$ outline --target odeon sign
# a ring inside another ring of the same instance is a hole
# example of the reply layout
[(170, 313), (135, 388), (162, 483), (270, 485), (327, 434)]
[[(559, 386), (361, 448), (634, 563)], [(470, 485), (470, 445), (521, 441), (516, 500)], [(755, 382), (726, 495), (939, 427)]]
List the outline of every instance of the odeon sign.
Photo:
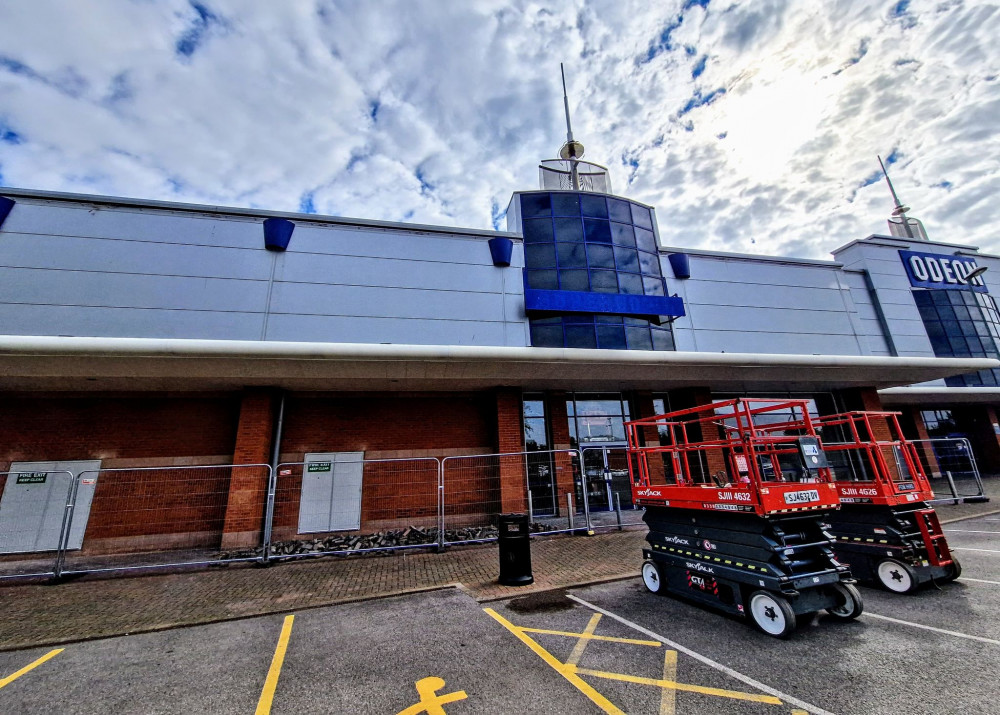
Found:
[(942, 254), (934, 254), (900, 250), (899, 254), (906, 270), (911, 286), (935, 289), (958, 289), (967, 290), (971, 289), (980, 292), (989, 292), (981, 276), (976, 277), (969, 281), (966, 276), (979, 266), (974, 258)]

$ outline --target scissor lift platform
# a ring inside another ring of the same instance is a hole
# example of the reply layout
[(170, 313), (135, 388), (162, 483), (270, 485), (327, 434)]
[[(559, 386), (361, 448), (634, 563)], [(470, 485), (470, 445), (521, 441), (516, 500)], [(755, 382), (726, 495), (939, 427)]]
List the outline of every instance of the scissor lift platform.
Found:
[(634, 502), (646, 509), (644, 519), (649, 527), (642, 574), (645, 585), (652, 592), (670, 592), (730, 613), (747, 616), (771, 636), (786, 637), (794, 630), (797, 618), (825, 609), (837, 619), (852, 620), (862, 613), (863, 605), (848, 568), (834, 557), (832, 536), (823, 527), (824, 518), (840, 504), (804, 400), (747, 400), (723, 401), (626, 423)]

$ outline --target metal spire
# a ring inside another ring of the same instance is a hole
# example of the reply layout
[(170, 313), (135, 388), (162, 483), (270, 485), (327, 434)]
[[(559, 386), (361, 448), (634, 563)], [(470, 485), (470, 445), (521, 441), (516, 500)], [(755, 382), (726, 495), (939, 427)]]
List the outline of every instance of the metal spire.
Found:
[(570, 144), (574, 142), (571, 125), (565, 76), (563, 63), (560, 63), (560, 69), (562, 77), (562, 83), (564, 94), (564, 106), (567, 129), (567, 144)]
[(906, 214), (911, 208), (903, 205), (899, 199), (895, 191), (892, 183), (889, 177), (881, 157), (877, 155), (879, 162), (893, 198), (895, 206), (891, 216), (899, 217), (901, 226), (904, 230), (907, 237), (911, 238), (915, 238), (910, 222)]

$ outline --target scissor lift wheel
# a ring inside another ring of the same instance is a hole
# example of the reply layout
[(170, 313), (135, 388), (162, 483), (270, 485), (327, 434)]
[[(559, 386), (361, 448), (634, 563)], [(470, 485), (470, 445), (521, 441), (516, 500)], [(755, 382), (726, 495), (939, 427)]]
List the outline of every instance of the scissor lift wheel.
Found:
[(860, 593), (856, 587), (851, 584), (838, 583), (833, 585), (833, 590), (836, 592), (839, 602), (837, 606), (826, 609), (828, 613), (836, 618), (843, 620), (854, 620), (863, 613), (863, 603)]
[(918, 587), (918, 578), (912, 567), (894, 559), (884, 559), (878, 563), (876, 570), (877, 579), (884, 588), (893, 592), (903, 594), (910, 593)]
[(765, 591), (756, 591), (751, 594), (748, 602), (750, 614), (758, 628), (767, 634), (777, 638), (787, 638), (794, 630), (796, 626), (796, 617), (788, 601), (781, 596)]
[(662, 594), (665, 590), (659, 567), (652, 560), (648, 560), (643, 563), (641, 571), (643, 582), (646, 587), (651, 593)]

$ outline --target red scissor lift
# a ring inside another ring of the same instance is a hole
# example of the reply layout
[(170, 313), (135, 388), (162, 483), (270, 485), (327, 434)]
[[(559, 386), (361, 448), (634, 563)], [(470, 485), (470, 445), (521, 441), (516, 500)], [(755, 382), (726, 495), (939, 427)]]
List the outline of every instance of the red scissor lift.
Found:
[(909, 593), (928, 581), (951, 581), (960, 575), (961, 567), (950, 551), (935, 511), (927, 502), (934, 497), (914, 444), (903, 437), (896, 412), (873, 412), (850, 412), (817, 418), (817, 428), (821, 431), (824, 449), (832, 464), (842, 508), (828, 517), (831, 531), (837, 539), (835, 550), (839, 558), (849, 563), (855, 576), (863, 581), (874, 582), (893, 592)]
[(749, 616), (760, 629), (773, 636), (786, 637), (794, 630), (797, 617), (826, 610), (837, 619), (852, 620), (862, 613), (863, 604), (847, 566), (839, 562), (833, 552), (834, 540), (823, 524), (829, 513), (839, 507), (840, 500), (808, 410), (808, 400), (728, 400), (626, 423), (634, 503), (645, 508), (644, 520), (649, 527), (641, 575), (647, 588), (655, 593), (668, 591), (734, 614)]

